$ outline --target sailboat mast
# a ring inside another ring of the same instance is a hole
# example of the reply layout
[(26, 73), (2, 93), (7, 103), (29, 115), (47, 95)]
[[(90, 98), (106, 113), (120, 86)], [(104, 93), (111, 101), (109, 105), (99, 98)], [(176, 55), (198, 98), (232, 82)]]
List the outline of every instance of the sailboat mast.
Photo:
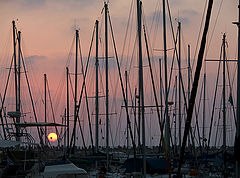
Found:
[(98, 152), (98, 148), (99, 142), (98, 144), (99, 140), (98, 142), (99, 135), (98, 137), (99, 131), (98, 132), (99, 126), (99, 124), (98, 126), (99, 120), (99, 103), (98, 82), (98, 69), (99, 65), (98, 52), (98, 30), (99, 22), (100, 21), (96, 20), (96, 95), (95, 108), (96, 120), (95, 122), (96, 126), (95, 130), (96, 128), (95, 138), (96, 136), (95, 141), (95, 148), (96, 146), (95, 150), (97, 154)]
[[(45, 97), (44, 108), (45, 120), (45, 124), (47, 121), (47, 101), (46, 103), (47, 99), (47, 91), (46, 93), (47, 89), (46, 85), (47, 79), (46, 74), (44, 74), (44, 99)], [(45, 145), (47, 145), (47, 128), (45, 125)]]
[(175, 113), (174, 120), (174, 152), (177, 153), (177, 126), (176, 128), (177, 124), (177, 92), (178, 94), (177, 87), (177, 76), (176, 74), (175, 81), (175, 104), (174, 115)]
[(66, 111), (67, 121), (67, 147), (69, 150), (69, 144), (70, 140), (68, 139), (70, 139), (69, 128), (69, 69), (70, 68), (66, 67), (66, 71), (67, 81), (67, 107)]
[[(13, 46), (14, 52), (13, 56), (14, 60), (14, 66), (15, 82), (15, 91), (16, 107), (16, 112), (18, 112), (20, 110), (18, 102), (19, 101), (18, 98), (18, 77), (17, 64), (16, 49), (16, 30), (15, 21), (12, 21), (13, 29)], [(20, 141), (19, 130), (18, 126), (17, 128), (16, 126), (16, 141)], [(20, 117), (16, 117), (16, 123), (19, 123), (20, 121)], [(18, 41), (18, 42), (20, 42), (20, 40), (19, 38)], [(20, 47), (20, 43), (19, 44)]]
[(104, 7), (105, 11), (105, 60), (106, 80), (106, 143), (107, 159), (107, 169), (108, 171), (109, 163), (109, 97), (108, 80), (108, 5), (105, 1)]
[(179, 89), (179, 114), (178, 112), (179, 116), (178, 114), (179, 120), (179, 128), (180, 126), (179, 132), (180, 130), (179, 134), (179, 138), (180, 136), (179, 141), (180, 146), (181, 144), (181, 119), (182, 121), (181, 116), (181, 76), (180, 78), (181, 74), (181, 22), (178, 22), (179, 42), (179, 52), (178, 50), (179, 54), (179, 83), (178, 81), (179, 87), (178, 85)]
[(138, 36), (139, 54), (139, 98), (140, 110), (139, 110), (141, 114), (142, 126), (142, 141), (143, 167), (143, 176), (146, 177), (146, 162), (145, 145), (145, 126), (144, 109), (144, 98), (143, 81), (143, 70), (142, 53), (142, 42), (141, 38), (142, 34), (142, 2), (139, 0), (137, 0), (137, 14), (138, 32)]
[(222, 92), (223, 98), (223, 151), (224, 159), (223, 157), (224, 161), (224, 170), (223, 172), (225, 178), (226, 176), (226, 159), (225, 155), (226, 151), (226, 81), (225, 77), (226, 63), (226, 36), (224, 32), (223, 37), (223, 94)]
[(206, 121), (206, 106), (205, 108), (206, 104), (206, 70), (204, 73), (203, 84), (203, 88), (204, 86), (203, 91), (203, 124), (202, 128), (203, 126), (202, 131), (202, 144), (203, 148), (204, 148), (206, 144), (205, 141), (205, 127), (206, 123), (205, 125)]
[[(237, 64), (238, 68), (237, 77), (237, 127), (236, 131), (237, 139), (240, 135), (240, 0), (239, 0), (238, 9), (238, 22), (236, 23), (238, 27), (238, 57)], [(240, 161), (237, 161), (236, 166), (236, 177), (239, 177), (240, 175)]]
[(165, 111), (166, 121), (165, 132), (166, 144), (168, 152), (170, 151), (170, 122), (168, 114), (168, 85), (167, 68), (167, 51), (166, 34), (166, 13), (165, 0), (163, 0), (163, 31), (164, 47), (164, 61), (165, 77)]
[[(21, 71), (20, 73), (21, 67), (21, 33), (22, 32), (18, 31), (18, 59), (17, 74), (18, 85), (17, 90), (18, 95), (17, 100), (18, 100), (17, 103), (17, 107), (16, 111), (20, 113), (20, 106), (21, 102), (20, 91), (20, 87)], [(20, 116), (16, 118), (16, 122), (19, 123), (20, 123)], [(20, 134), (20, 128), (17, 128), (18, 135), (19, 134)], [(20, 135), (19, 135), (18, 136), (20, 141)]]
[[(74, 103), (74, 120), (77, 120), (77, 88), (78, 72), (78, 46), (79, 36), (79, 32), (80, 31), (76, 30), (76, 54), (75, 58), (76, 56), (75, 63), (75, 88)], [(76, 141), (76, 128), (74, 131), (74, 140), (73, 147), (75, 147)]]
[[(126, 96), (126, 100), (127, 102), (126, 101), (127, 105), (126, 107), (128, 110), (128, 89), (127, 85), (128, 81), (128, 75), (126, 70), (125, 72), (125, 79), (126, 85), (125, 83), (126, 87), (125, 85)], [(127, 141), (127, 150), (129, 147), (129, 130), (128, 123), (126, 128), (127, 130), (126, 129), (127, 137), (127, 139), (126, 137)]]
[[(159, 58), (159, 67), (160, 79), (159, 83), (160, 81), (160, 105), (163, 106), (163, 95), (162, 97), (163, 93), (162, 78), (162, 60), (163, 59)], [(161, 123), (163, 120), (163, 107), (161, 107)], [(160, 145), (159, 146), (160, 148)]]

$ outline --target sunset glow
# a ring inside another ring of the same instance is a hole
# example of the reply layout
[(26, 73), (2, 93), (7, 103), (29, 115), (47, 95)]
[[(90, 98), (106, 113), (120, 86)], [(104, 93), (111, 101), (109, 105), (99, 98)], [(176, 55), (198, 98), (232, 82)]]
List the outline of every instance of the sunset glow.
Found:
[(51, 142), (55, 142), (57, 139), (57, 134), (55, 133), (50, 133), (48, 136), (48, 140)]

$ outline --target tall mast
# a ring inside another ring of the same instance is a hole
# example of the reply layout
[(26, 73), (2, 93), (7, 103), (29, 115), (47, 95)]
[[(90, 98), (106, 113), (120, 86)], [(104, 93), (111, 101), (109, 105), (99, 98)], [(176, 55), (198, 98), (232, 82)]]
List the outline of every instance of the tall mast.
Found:
[(190, 85), (191, 73), (191, 68), (190, 57), (191, 59), (190, 53), (190, 49), (191, 51), (190, 45), (188, 45), (188, 102), (190, 98), (190, 89), (191, 85), (190, 87), (191, 83)]
[[(240, 0), (239, 0), (238, 9), (238, 22), (236, 23), (238, 27), (238, 59), (237, 64), (238, 68), (237, 77), (237, 125), (236, 134), (238, 138), (240, 135)], [(240, 175), (240, 161), (237, 161), (236, 170), (236, 177), (239, 177)]]
[[(128, 110), (128, 89), (127, 85), (128, 81), (128, 75), (126, 70), (125, 72), (125, 80), (126, 84), (125, 85), (126, 95), (126, 99), (127, 103), (126, 101), (127, 105), (126, 107)], [(127, 139), (126, 137), (127, 141), (127, 150), (129, 147), (129, 130), (128, 123), (126, 128), (127, 130), (126, 129), (127, 137)]]
[(142, 53), (142, 42), (141, 38), (142, 30), (142, 2), (139, 0), (137, 0), (137, 14), (138, 32), (138, 36), (139, 54), (139, 98), (140, 110), (139, 110), (141, 114), (142, 126), (142, 143), (143, 161), (143, 176), (146, 177), (146, 162), (145, 145), (145, 126), (144, 109), (144, 99), (143, 82), (143, 70)]
[(177, 76), (176, 74), (175, 81), (175, 104), (174, 115), (175, 113), (174, 120), (174, 152), (177, 153), (177, 126), (176, 128), (177, 124), (177, 92), (178, 94), (177, 87)]
[[(163, 93), (162, 88), (163, 90), (162, 81), (162, 61), (161, 63), (162, 59), (160, 57), (159, 62), (159, 67), (160, 79), (159, 83), (160, 81), (160, 105), (163, 106), (163, 96), (162, 98)], [(161, 107), (161, 123), (163, 119), (163, 107)]]
[(226, 161), (225, 157), (226, 147), (226, 92), (225, 88), (226, 88), (225, 76), (225, 72), (226, 58), (226, 36), (224, 32), (223, 37), (223, 94), (222, 92), (223, 96), (223, 144), (224, 160), (224, 177), (227, 177), (225, 176), (226, 166)]
[(69, 150), (69, 144), (70, 140), (68, 139), (70, 139), (69, 135), (70, 137), (69, 130), (69, 69), (70, 68), (66, 67), (66, 71), (67, 81), (67, 107), (66, 111), (67, 123), (67, 147)]
[(105, 11), (105, 59), (106, 67), (105, 65), (106, 75), (106, 143), (107, 159), (107, 169), (108, 171), (109, 163), (109, 97), (108, 80), (108, 5), (105, 1), (104, 7)]
[(98, 127), (99, 119), (99, 103), (98, 82), (98, 69), (99, 65), (98, 54), (98, 28), (99, 22), (100, 21), (96, 20), (96, 94), (95, 109), (96, 119), (95, 123), (96, 125), (95, 138), (96, 136), (95, 141), (95, 148), (96, 146), (95, 150), (97, 154), (98, 152), (98, 143), (99, 145), (98, 141), (99, 135), (98, 137), (99, 131), (98, 132), (99, 125)]
[(166, 19), (165, 0), (163, 0), (163, 30), (164, 46), (164, 61), (165, 77), (165, 109), (166, 121), (165, 132), (166, 144), (168, 152), (170, 151), (170, 123), (168, 113), (168, 85), (167, 68), (167, 52), (166, 35)]
[[(190, 103), (190, 96), (191, 90), (190, 92), (191, 87), (190, 89), (191, 85), (190, 81), (191, 77), (191, 70), (190, 55), (190, 45), (188, 45), (188, 107)], [(181, 138), (182, 138), (181, 134), (182, 136), (181, 131), (181, 125), (179, 129), (179, 136), (180, 134), (179, 139), (180, 144), (179, 145), (181, 150)], [(189, 146), (190, 144), (190, 138), (189, 140)]]
[[(45, 100), (44, 105), (45, 121), (46, 124), (47, 121), (47, 94), (46, 90), (47, 90), (46, 86), (47, 78), (45, 73), (44, 76), (44, 96)], [(47, 145), (47, 128), (45, 125), (45, 145)]]
[[(78, 76), (77, 78), (78, 74), (78, 46), (79, 36), (79, 32), (80, 31), (76, 30), (76, 54), (75, 58), (76, 56), (75, 63), (75, 88), (74, 103), (74, 120), (77, 120), (77, 84)], [(74, 135), (74, 142), (73, 144), (75, 148), (76, 136), (76, 129), (73, 131), (75, 132)]]
[(206, 104), (206, 71), (204, 72), (203, 85), (204, 85), (203, 92), (203, 124), (202, 128), (203, 126), (202, 131), (202, 144), (203, 148), (204, 148), (206, 144), (205, 143), (205, 130), (206, 116), (206, 108), (205, 110), (206, 106), (205, 108)]
[[(19, 105), (18, 102), (19, 101), (18, 94), (18, 76), (17, 65), (16, 48), (16, 30), (15, 21), (12, 21), (13, 29), (13, 43), (14, 55), (13, 53), (14, 61), (14, 66), (15, 82), (15, 91), (16, 107), (16, 112), (20, 111)], [(19, 127), (16, 127), (16, 141), (20, 141), (20, 132)], [(20, 121), (20, 117), (16, 117), (16, 123), (19, 123)], [(18, 41), (18, 42), (20, 42), (20, 40), (19, 38)], [(20, 43), (19, 44), (20, 47)]]
[(178, 50), (179, 54), (179, 80), (178, 85), (179, 83), (179, 114), (178, 112), (179, 116), (178, 114), (179, 118), (179, 132), (180, 130), (179, 135), (179, 143), (181, 146), (181, 119), (182, 121), (181, 116), (181, 76), (180, 78), (181, 74), (181, 22), (178, 22), (178, 26), (179, 38), (179, 52)]
[[(21, 33), (22, 32), (18, 31), (18, 59), (17, 74), (18, 85), (17, 92), (18, 94), (17, 101), (18, 99), (17, 104), (17, 109), (16, 111), (20, 113), (21, 98), (20, 95), (20, 85), (21, 73), (20, 69), (21, 71)], [(20, 123), (20, 117), (15, 118), (18, 120), (15, 122)], [(19, 135), (20, 133), (20, 128), (17, 128), (18, 131), (17, 131)], [(18, 134), (18, 136), (20, 141), (20, 137)]]

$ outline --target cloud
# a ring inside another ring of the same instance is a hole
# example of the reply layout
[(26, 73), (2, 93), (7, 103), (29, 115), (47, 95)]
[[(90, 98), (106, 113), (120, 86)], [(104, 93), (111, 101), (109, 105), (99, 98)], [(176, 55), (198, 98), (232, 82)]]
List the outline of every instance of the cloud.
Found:
[(35, 63), (36, 61), (48, 59), (47, 58), (46, 56), (34, 55), (29, 56), (25, 57), (25, 59), (26, 63), (31, 62), (31, 63)]

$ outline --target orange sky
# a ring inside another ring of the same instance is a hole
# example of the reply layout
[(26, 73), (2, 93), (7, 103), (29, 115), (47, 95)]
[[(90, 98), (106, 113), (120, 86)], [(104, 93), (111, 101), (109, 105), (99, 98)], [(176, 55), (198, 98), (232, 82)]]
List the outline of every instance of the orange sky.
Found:
[[(42, 85), (44, 72), (48, 74), (49, 82), (52, 92), (56, 92), (57, 86), (62, 75), (65, 71), (65, 66), (76, 28), (80, 29), (80, 34), (83, 56), (87, 56), (93, 27), (96, 19), (100, 19), (104, 1), (100, 0), (42, 0), (0, 0), (0, 68), (8, 66), (6, 62), (6, 56), (10, 57), (12, 52), (11, 29), (11, 21), (15, 19), (18, 30), (21, 30), (23, 35), (23, 51), (26, 57), (31, 61), (36, 77), (39, 81), (35, 81), (38, 85)], [(220, 13), (208, 52), (207, 58), (218, 58), (223, 33), (226, 32), (229, 47), (228, 52), (228, 58), (236, 58), (237, 50), (237, 27), (231, 24), (237, 20), (237, 0), (223, 1)], [(179, 18), (182, 23), (184, 41), (185, 45), (192, 44), (192, 55), (194, 52), (199, 30), (202, 13), (205, 1), (201, 0), (169, 0), (172, 13), (172, 17), (176, 30), (177, 23), (175, 19)], [(112, 20), (116, 41), (119, 51), (119, 57), (121, 54), (128, 17), (132, 0), (109, 0), (109, 8)], [(150, 29), (151, 21), (153, 17), (155, 9), (160, 2), (161, 5), (161, 0), (143, 0), (143, 4), (144, 14), (147, 21), (148, 29)], [(212, 34), (218, 10), (222, 0), (215, 0), (214, 3), (212, 18), (208, 38)], [(208, 70), (210, 76), (216, 74), (215, 64), (208, 64)], [(159, 36), (157, 41), (161, 41), (155, 46), (162, 49), (162, 36), (162, 27), (160, 27)], [(168, 42), (168, 48), (171, 48), (172, 43)], [(183, 58), (186, 57), (186, 49), (183, 53)], [(168, 41), (173, 39), (168, 35)], [(168, 32), (170, 30), (168, 25)]]

